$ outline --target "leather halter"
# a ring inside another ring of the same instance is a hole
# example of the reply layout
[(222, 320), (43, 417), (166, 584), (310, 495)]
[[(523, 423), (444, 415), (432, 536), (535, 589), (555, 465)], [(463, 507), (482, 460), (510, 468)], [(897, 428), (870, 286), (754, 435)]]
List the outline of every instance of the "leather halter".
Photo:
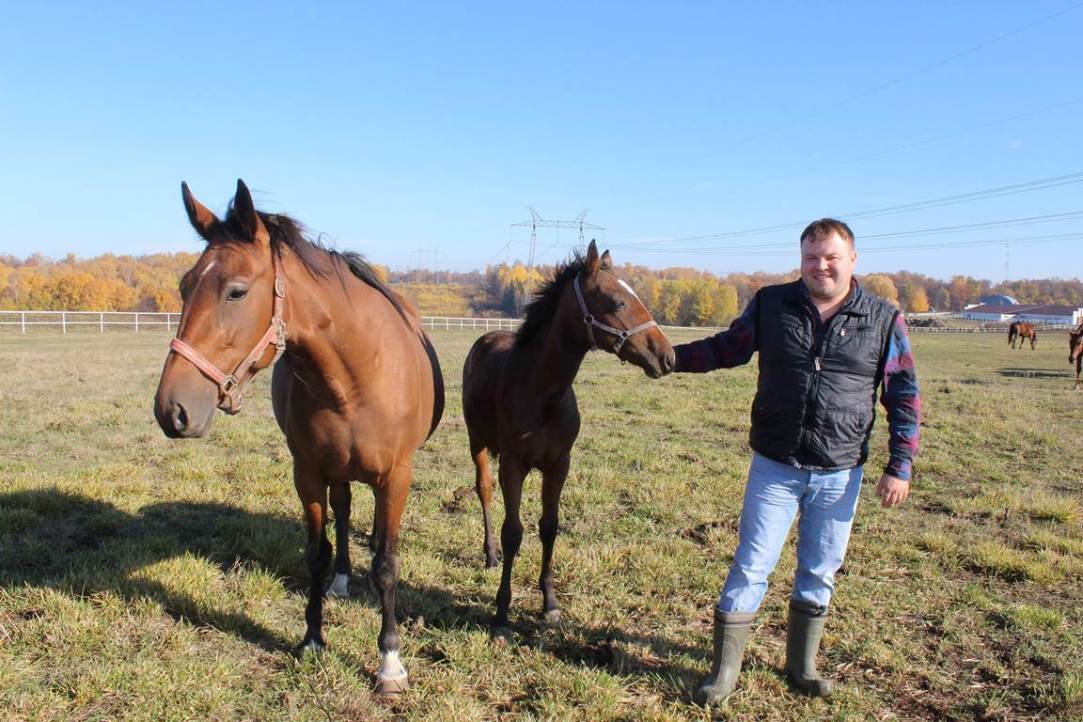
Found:
[(276, 348), (275, 361), (285, 349), (286, 339), (286, 327), (283, 315), (285, 292), (285, 282), (280, 270), (279, 260), (272, 249), (272, 259), (274, 271), (273, 315), (268, 328), (251, 352), (239, 363), (232, 373), (226, 374), (199, 352), (178, 337), (171, 340), (170, 349), (189, 361), (209, 379), (217, 384), (220, 398), (218, 408), (231, 415), (239, 413), (241, 409), (241, 397), (244, 385), (254, 374), (249, 373), (252, 366), (273, 342)]
[(618, 337), (613, 353), (618, 354), (626, 341), (633, 335), (641, 331), (658, 326), (654, 319), (629, 329), (622, 330), (597, 321), (589, 311), (586, 305), (580, 286), (580, 274), (574, 280), (574, 288), (579, 306), (583, 314), (583, 318), (592, 347), (592, 351), (599, 348), (593, 332), (594, 327)]

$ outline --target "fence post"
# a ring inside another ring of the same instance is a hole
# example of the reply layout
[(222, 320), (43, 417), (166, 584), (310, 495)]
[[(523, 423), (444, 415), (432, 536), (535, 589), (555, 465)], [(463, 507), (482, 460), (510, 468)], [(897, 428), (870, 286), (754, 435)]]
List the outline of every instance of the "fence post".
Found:
[(63, 311), (61, 312), (62, 316), (62, 333), (66, 334), (66, 313), (67, 312)]
[(135, 332), (138, 332), (139, 328), (139, 313), (137, 312), (135, 313), (134, 324), (134, 328)]
[(166, 315), (166, 319), (167, 333), (171, 333), (171, 313), (167, 312)]
[(25, 335), (26, 333), (26, 313), (24, 310), (21, 314), (21, 326), (22, 334)]
[(104, 312), (99, 312), (99, 317), (100, 333), (104, 333)]

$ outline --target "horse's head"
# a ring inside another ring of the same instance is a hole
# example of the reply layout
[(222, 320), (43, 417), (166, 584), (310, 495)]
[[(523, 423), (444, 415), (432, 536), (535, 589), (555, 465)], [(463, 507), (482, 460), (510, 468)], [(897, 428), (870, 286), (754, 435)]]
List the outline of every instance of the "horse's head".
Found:
[(658, 378), (672, 372), (675, 362), (675, 354), (670, 343), (654, 321), (650, 313), (629, 284), (618, 278), (614, 271), (609, 251), (599, 255), (596, 243), (591, 240), (582, 271), (571, 283), (575, 306), (574, 313), (579, 320), (575, 323), (587, 342), (641, 368), (652, 378)]
[(1069, 363), (1075, 363), (1083, 352), (1083, 324), (1074, 331), (1069, 332), (1069, 344), (1070, 350), (1069, 359)]
[(281, 317), (284, 294), (283, 280), (276, 279), (279, 262), (273, 256), (269, 232), (254, 207), (251, 195), (243, 181), (238, 180), (236, 196), (224, 222), (194, 198), (186, 184), (182, 184), (183, 200), (190, 222), (208, 245), (194, 266), (185, 274), (180, 285), (183, 307), (176, 337), (166, 360), (155, 399), (155, 416), (164, 433), (171, 438), (203, 437), (210, 430), (216, 407), (233, 414), (238, 411), (242, 383), (274, 360), (276, 348), (286, 340)]

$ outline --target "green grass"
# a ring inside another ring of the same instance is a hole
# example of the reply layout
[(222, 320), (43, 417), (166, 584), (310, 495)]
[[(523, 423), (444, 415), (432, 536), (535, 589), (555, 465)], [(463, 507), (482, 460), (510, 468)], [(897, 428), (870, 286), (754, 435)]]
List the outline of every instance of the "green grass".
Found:
[[(271, 415), (267, 374), (256, 378), (240, 417), (220, 416), (209, 439), (169, 442), (154, 423), (150, 407), (168, 340), (164, 333), (113, 333), (0, 335), (0, 720), (370, 720), (461, 719), (702, 720), (712, 715), (690, 703), (690, 693), (708, 668), (711, 607), (732, 557), (749, 453), (746, 444), (755, 368), (653, 380), (601, 353), (587, 358), (576, 384), (584, 421), (564, 495), (555, 569), (564, 621), (551, 627), (539, 620), (538, 480), (528, 479), (523, 515), (528, 532), (515, 571), (511, 642), (494, 645), (486, 630), (499, 575), (482, 567), (481, 526), (461, 409), (460, 371), (473, 332), (434, 333), (448, 384), (448, 406), (440, 429), (415, 458), (415, 481), (404, 522), (398, 618), (412, 689), (398, 701), (383, 702), (372, 695), (379, 607), (364, 578), (372, 497), (358, 486), (354, 499), (354, 597), (326, 605), (327, 653), (298, 659), (291, 650), (302, 634), (305, 583), (299, 506), (292, 488), (289, 453)], [(1012, 353), (1000, 336), (913, 335), (925, 405), (923, 442), (911, 498), (901, 509), (881, 510), (871, 489), (885, 460), (885, 423), (877, 422), (866, 486), (825, 638), (820, 667), (839, 681), (838, 695), (825, 702), (792, 693), (782, 677), (785, 609), (794, 566), (791, 538), (754, 629), (741, 684), (722, 714), (730, 720), (876, 719), (1021, 720), (1079, 719), (1083, 713), (1083, 484), (1079, 467), (1083, 393), (1073, 393), (1064, 350), (1054, 344)]]

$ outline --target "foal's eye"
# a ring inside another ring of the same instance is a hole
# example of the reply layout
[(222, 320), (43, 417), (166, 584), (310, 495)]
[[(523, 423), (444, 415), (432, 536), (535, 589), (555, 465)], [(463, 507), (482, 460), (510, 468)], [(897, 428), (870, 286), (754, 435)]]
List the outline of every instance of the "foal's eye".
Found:
[(240, 288), (236, 288), (231, 290), (228, 296), (228, 300), (233, 301), (240, 300), (244, 298), (247, 293), (247, 289)]

